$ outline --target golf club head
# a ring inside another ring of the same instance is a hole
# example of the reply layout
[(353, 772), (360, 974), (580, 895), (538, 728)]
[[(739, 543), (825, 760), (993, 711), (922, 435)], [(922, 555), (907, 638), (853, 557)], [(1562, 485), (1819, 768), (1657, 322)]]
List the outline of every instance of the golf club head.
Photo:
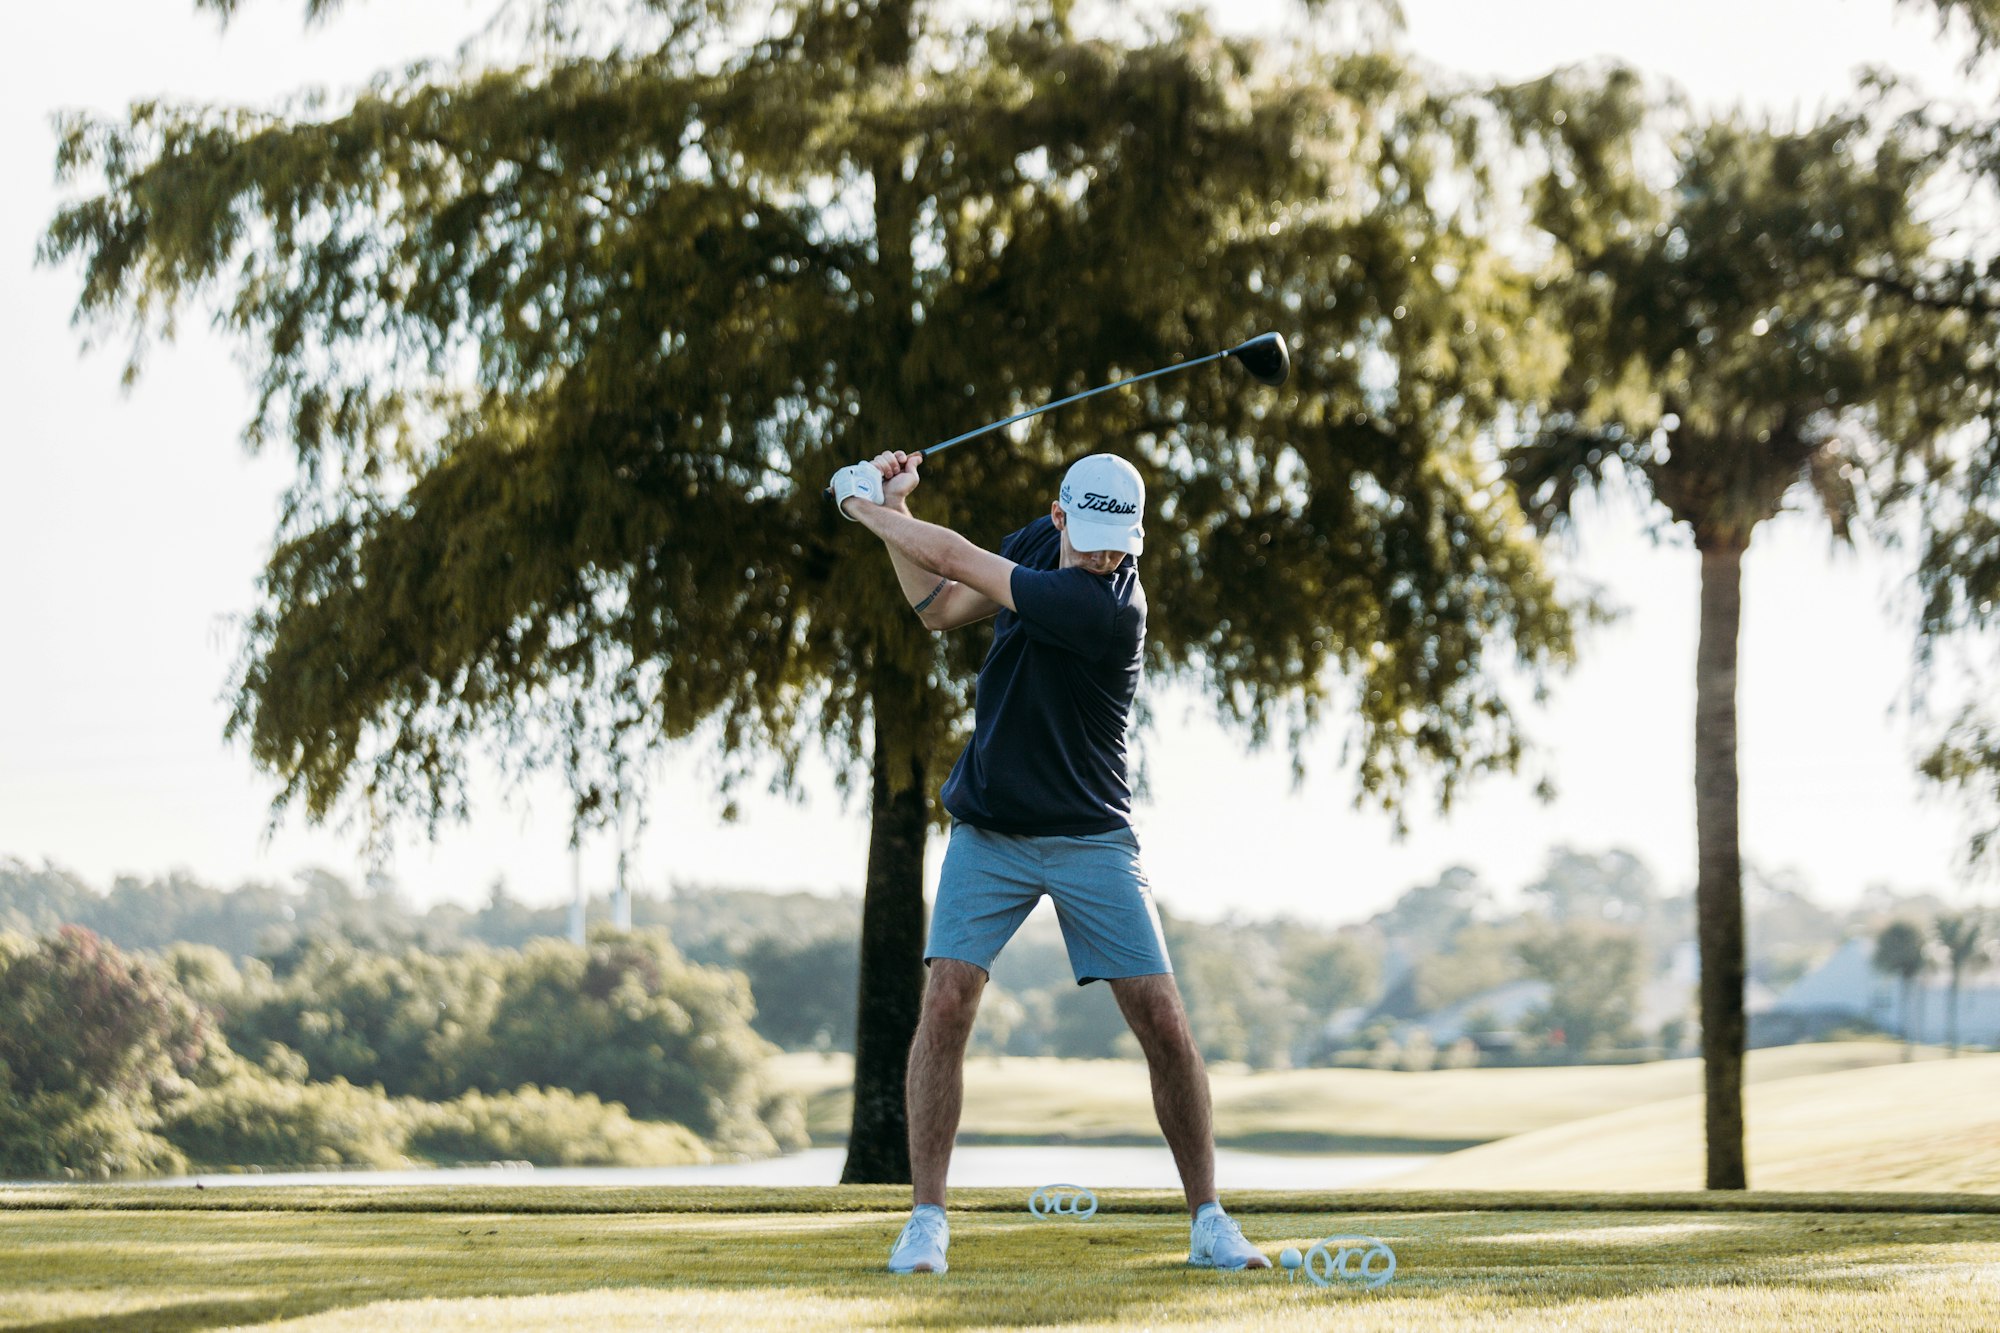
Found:
[(1284, 384), (1289, 375), (1289, 354), (1286, 342), (1281, 333), (1269, 332), (1258, 336), (1228, 351), (1226, 355), (1237, 359), (1251, 376), (1263, 384), (1274, 387)]

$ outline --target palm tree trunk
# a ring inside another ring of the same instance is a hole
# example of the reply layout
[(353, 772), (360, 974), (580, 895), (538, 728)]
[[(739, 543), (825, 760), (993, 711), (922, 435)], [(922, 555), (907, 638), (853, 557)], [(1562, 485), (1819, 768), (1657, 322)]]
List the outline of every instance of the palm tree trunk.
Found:
[(1914, 983), (1911, 977), (1905, 976), (1902, 980), (1900, 991), (1900, 1028), (1903, 1040), (1903, 1062), (1913, 1061), (1914, 1043), (1914, 1030), (1912, 1026), (1912, 996)]
[(880, 718), (876, 721), (870, 846), (863, 911), (852, 1119), (841, 1183), (908, 1184), (910, 1176), (904, 1090), (910, 1046), (916, 1030), (924, 982), (925, 907), (923, 891), (928, 812), (923, 761), (911, 759), (905, 784), (893, 784)]
[(1697, 911), (1700, 958), (1700, 998), (1704, 1068), (1707, 1189), (1747, 1189), (1742, 1108), (1742, 1080), (1746, 1033), (1744, 994), (1746, 972), (1740, 859), (1736, 692), (1741, 601), (1741, 546), (1702, 549), (1699, 644), (1697, 653), (1695, 766), (1698, 855)]
[(1961, 966), (1955, 958), (1949, 976), (1948, 1003), (1946, 1019), (1946, 1041), (1949, 1057), (1955, 1058), (1958, 1053), (1958, 1029), (1961, 975)]

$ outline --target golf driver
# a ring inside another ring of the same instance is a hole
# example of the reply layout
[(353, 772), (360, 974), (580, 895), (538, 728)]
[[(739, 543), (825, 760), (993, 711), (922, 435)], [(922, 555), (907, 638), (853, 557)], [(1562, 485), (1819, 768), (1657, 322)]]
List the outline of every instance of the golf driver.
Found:
[(948, 439), (919, 452), (926, 456), (1051, 410), (1103, 393), (1167, 374), (1185, 370), (1227, 357), (1236, 358), (1253, 378), (1265, 385), (1275, 387), (1285, 383), (1289, 370), (1289, 351), (1282, 334), (1270, 332), (1258, 336), (1233, 348), (1169, 366), (1075, 394), (1002, 419)]
[[(1226, 357), (1236, 359), (1253, 378), (1264, 385), (1275, 387), (1284, 384), (1289, 374), (1289, 351), (1283, 335), (1269, 331), (1232, 348), (1178, 363), (1062, 398), (971, 430), (916, 452), (925, 457), (956, 445), (1077, 401), (1170, 373), (1191, 369)], [(857, 494), (879, 503), (881, 499), (879, 473), (864, 463), (841, 469), (827, 493), (840, 501)]]

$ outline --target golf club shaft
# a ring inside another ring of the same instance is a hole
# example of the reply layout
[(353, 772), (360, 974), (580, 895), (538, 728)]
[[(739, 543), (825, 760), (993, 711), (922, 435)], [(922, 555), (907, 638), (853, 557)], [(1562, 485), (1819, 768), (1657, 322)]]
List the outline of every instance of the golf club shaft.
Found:
[(951, 438), (919, 452), (926, 457), (939, 451), (1082, 399), (1163, 375), (1196, 367), (1229, 355), (1227, 350), (1169, 366), (1075, 394), (1014, 415)]

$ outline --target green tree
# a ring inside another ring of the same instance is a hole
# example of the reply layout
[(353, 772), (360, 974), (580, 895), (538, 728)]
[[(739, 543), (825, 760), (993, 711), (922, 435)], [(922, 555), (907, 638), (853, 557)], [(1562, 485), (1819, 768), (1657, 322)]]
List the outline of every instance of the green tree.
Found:
[(217, 1021), (233, 1007), (242, 1004), (246, 983), (243, 975), (225, 951), (206, 944), (176, 943), (167, 950), (162, 960), (163, 967), (178, 988)]
[(1237, 1061), (1258, 1069), (1287, 1068), (1310, 1050), (1313, 1015), (1303, 994), (1289, 986), (1283, 926), (1234, 922), (1192, 924), (1163, 913), (1163, 924), (1194, 1032), (1205, 1056), (1211, 1059)]
[(39, 872), (15, 857), (0, 858), (0, 931), (32, 937), (52, 932), (64, 924), (80, 924), (99, 896), (74, 875), (47, 862)]
[[(640, 900), (635, 905), (635, 922), (665, 928), (679, 950), (692, 961), (737, 967), (750, 951), (766, 941), (783, 949), (799, 949), (837, 936), (846, 940), (851, 951), (858, 950), (862, 904), (857, 896), (829, 896), (804, 892), (779, 893), (740, 889), (709, 889), (677, 885), (670, 897)], [(851, 1005), (852, 991), (845, 999)]]
[(818, 746), (871, 801), (848, 1181), (906, 1180), (901, 1081), (920, 996), (927, 797), (962, 737), (980, 635), (929, 636), (906, 611), (887, 566), (819, 497), (833, 468), (885, 446), (922, 444), (1036, 401), (1278, 327), (1302, 349), (1295, 386), (1274, 399), (1202, 374), (1091, 401), (1026, 436), (955, 454), (926, 487), (926, 513), (988, 544), (1045, 507), (1061, 459), (1102, 446), (1132, 455), (1152, 484), (1149, 667), (1197, 680), (1257, 738), (1279, 725), (1299, 744), (1330, 710), (1350, 721), (1361, 791), (1393, 807), (1424, 768), (1447, 800), (1466, 776), (1514, 767), (1523, 744), (1487, 663), (1509, 653), (1537, 674), (1569, 653), (1570, 622), (1484, 450), (1504, 404), (1535, 394), (1553, 362), (1525, 280), (1484, 237), (1467, 119), (1388, 56), (1263, 50), (1184, 16), (1140, 36), (1079, 37), (1061, 0), (978, 21), (921, 0), (785, 0), (775, 10), (716, 0), (632, 3), (629, 43), (589, 53), (570, 4), (541, 5), (535, 53), (515, 67), (385, 75), (349, 104), (276, 113), (141, 104), (120, 124), (72, 117), (61, 134), (59, 170), (85, 192), (53, 220), (42, 256), (81, 265), (80, 323), (148, 340), (203, 303), (246, 347), (260, 401), (247, 439), (289, 446), (299, 464), (245, 640), (230, 730), (307, 815), (457, 817), (478, 751), (567, 773), (582, 822), (606, 818), (637, 757), (714, 724), (735, 777), (775, 757), (781, 782)]
[(854, 1049), (854, 1000), (858, 978), (858, 952), (852, 935), (825, 936), (796, 946), (772, 937), (758, 938), (737, 960), (756, 1002), (755, 1029), (769, 1041), (788, 1049)]
[(189, 1080), (223, 1049), (200, 1010), (150, 963), (123, 954), (83, 927), (66, 926), (30, 946), (13, 937), (0, 948), (0, 1171), (17, 1176), (132, 1173), (182, 1164), (174, 1150), (154, 1135), (161, 1108), (186, 1093)]
[(1540, 877), (1524, 887), (1523, 894), (1536, 912), (1557, 923), (1590, 921), (1635, 924), (1649, 917), (1658, 897), (1654, 876), (1648, 867), (1631, 853), (1616, 849), (1599, 854), (1582, 852), (1565, 845), (1551, 849)]
[(1574, 1057), (1590, 1057), (1632, 1041), (1642, 979), (1644, 948), (1635, 929), (1607, 923), (1578, 921), (1541, 929), (1517, 944), (1517, 950), (1530, 975), (1550, 985), (1550, 999), (1525, 1021), (1529, 1031), (1560, 1037), (1564, 1049)]
[[(1990, 703), (2000, 611), (2000, 366), (1989, 352), (2000, 340), (2000, 248), (1991, 225), (1963, 225), (1964, 218), (1987, 219), (2000, 201), (2000, 119), (1981, 98), (1937, 102), (1893, 82), (1876, 81), (1870, 109), (1922, 131), (1927, 158), (1941, 169), (1935, 208), (1954, 243), (1920, 262), (1876, 268), (1865, 275), (1878, 291), (1903, 303), (1910, 314), (1947, 332), (1929, 358), (1940, 380), (1939, 396), (1957, 405), (1974, 427), (1940, 442), (1927, 436), (1912, 441), (1882, 469), (1891, 520), (1900, 525), (1914, 509), (1921, 603), (1918, 629), (1920, 675), (1942, 675), (1940, 660), (1964, 664), (1968, 698), (1942, 729), (1919, 771), (1960, 796), (1970, 820), (1966, 859), (1973, 870), (2000, 870), (2000, 720)], [(1967, 72), (1991, 76), (2000, 44), (2000, 3), (1995, 0), (1902, 0), (1938, 15), (1940, 30), (1962, 52)]]
[(391, 1094), (444, 1101), (478, 1084), (478, 1048), (493, 1020), (502, 985), (503, 956), (474, 950), (445, 957), (407, 949), (388, 954), (357, 947), (336, 936), (313, 936), (284, 961), (277, 988), (231, 1010), (226, 1029), (233, 1047), (252, 1054), (274, 1041), (301, 1055), (315, 1081), (342, 1079), (359, 1086), (378, 1084)]
[[(1991, 866), (2000, 852), (2000, 723), (1981, 711), (1979, 705), (1967, 705), (1960, 711), (1918, 767), (1931, 781), (1955, 790), (1965, 802), (1974, 824), (1967, 843), (1967, 859), (1976, 866)], [(2000, 550), (2000, 526), (1995, 527), (1990, 538)]]
[[(1049, 993), (1049, 1023), (1045, 1037), (1046, 1053), (1060, 1058), (1075, 1059), (1112, 1059), (1122, 1054), (1121, 1042), (1129, 1042), (1129, 1030), (1108, 987), (1098, 986), (1080, 988), (1072, 985)], [(1235, 1032), (1221, 1023), (1214, 1030)], [(1203, 1052), (1210, 1053), (1208, 1041), (1203, 1039)]]
[(1698, 864), (1697, 903), (1709, 1188), (1745, 1188), (1742, 1116), (1745, 955), (1738, 798), (1736, 680), (1742, 561), (1757, 528), (1797, 498), (1844, 539), (1857, 512), (1856, 479), (1872, 459), (1947, 433), (1961, 417), (1939, 386), (1937, 326), (1865, 278), (1921, 266), (1933, 244), (1915, 209), (1934, 167), (1890, 127), (1843, 115), (1792, 133), (1719, 121), (1671, 133), (1675, 178), (1667, 192), (1607, 208), (1595, 182), (1605, 175), (1632, 177), (1631, 161), (1597, 159), (1566, 177), (1547, 176), (1534, 216), (1557, 246), (1558, 267), (1549, 288), (1574, 349), (1562, 386), (1508, 462), (1527, 508), (1545, 528), (1568, 517), (1578, 494), (1617, 473), (1655, 500), (1700, 554), (1701, 584), (1695, 727)]
[(1899, 983), (1899, 1027), (1905, 1042), (1905, 1060), (1911, 1059), (1916, 1036), (1912, 1021), (1912, 1000), (1919, 982), (1931, 964), (1926, 938), (1922, 928), (1907, 920), (1896, 920), (1885, 925), (1877, 935), (1871, 963), (1875, 970), (1897, 978)]
[(508, 955), (491, 1022), (472, 1044), (468, 1080), (482, 1092), (510, 1092), (525, 1086), (561, 1087), (623, 1104), (635, 1117), (675, 1121), (731, 1151), (766, 1152), (788, 1145), (773, 1134), (781, 1113), (761, 1084), (761, 1069), (772, 1048), (750, 1028), (752, 1001), (742, 974), (687, 963), (659, 930), (596, 932), (585, 949), (552, 940), (534, 942), (518, 955)]
[(1754, 867), (1745, 867), (1745, 896), (1749, 974), (1764, 985), (1779, 989), (1800, 977), (1834, 952), (1845, 933), (1839, 916), (1810, 899), (1803, 880), (1796, 872), (1767, 872)]
[(1461, 928), (1438, 952), (1419, 959), (1413, 967), (1410, 1017), (1422, 1016), (1519, 979), (1522, 974), (1520, 947), (1524, 927), (1515, 923), (1494, 924), (1474, 923)]
[(2000, 0), (1900, 0), (1906, 6), (1936, 9), (1942, 24), (1948, 25), (1953, 19), (1961, 20), (1972, 37), (1974, 58), (1984, 57), (2000, 46)]
[(123, 948), (158, 952), (177, 942), (199, 942), (213, 945), (236, 957), (250, 957), (290, 934), (295, 896), (269, 884), (246, 883), (229, 890), (201, 883), (183, 871), (149, 879), (122, 875), (81, 920)]
[(1961, 984), (1966, 971), (1983, 966), (1993, 951), (1993, 940), (1985, 931), (1986, 919), (1976, 911), (1939, 913), (1933, 922), (1932, 930), (1939, 947), (1943, 951), (1948, 980), (1946, 1019), (1946, 1041), (1950, 1054), (1955, 1057), (1958, 1052)]
[(1331, 933), (1296, 924), (1284, 926), (1280, 953), (1285, 989), (1305, 1006), (1311, 1019), (1322, 1022), (1338, 1010), (1366, 1003), (1377, 994), (1380, 984), (1380, 962), (1376, 953), (1351, 931)]
[(1420, 956), (1443, 951), (1462, 930), (1493, 910), (1492, 892), (1480, 882), (1476, 872), (1460, 865), (1445, 869), (1432, 884), (1411, 886), (1387, 909), (1370, 920), (1391, 941)]

